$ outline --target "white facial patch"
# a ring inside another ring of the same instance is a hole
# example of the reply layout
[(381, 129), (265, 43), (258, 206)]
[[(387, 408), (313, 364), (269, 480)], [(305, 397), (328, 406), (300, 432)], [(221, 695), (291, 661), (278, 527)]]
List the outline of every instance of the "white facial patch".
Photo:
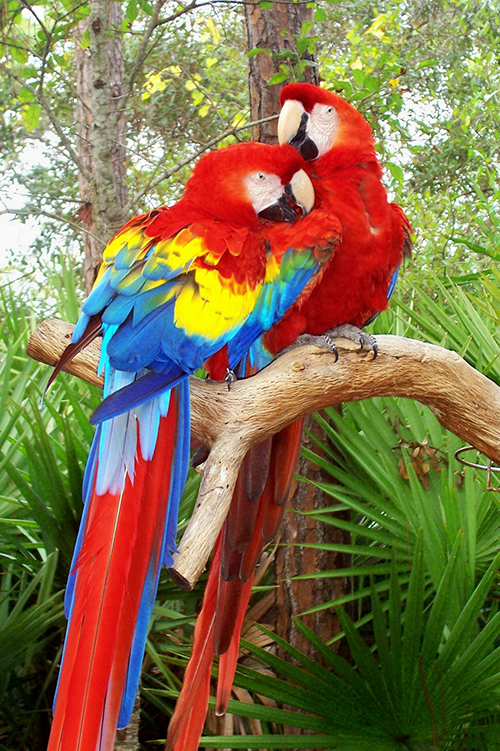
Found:
[(334, 143), (338, 127), (339, 119), (338, 113), (332, 105), (320, 104), (316, 103), (310, 114), (306, 128), (308, 137), (314, 142), (318, 150), (319, 157), (326, 153)]
[(248, 197), (253, 206), (257, 214), (276, 203), (282, 195), (283, 191), (283, 187), (280, 179), (277, 175), (263, 172), (257, 172), (251, 174), (244, 178), (244, 182), (247, 192)]

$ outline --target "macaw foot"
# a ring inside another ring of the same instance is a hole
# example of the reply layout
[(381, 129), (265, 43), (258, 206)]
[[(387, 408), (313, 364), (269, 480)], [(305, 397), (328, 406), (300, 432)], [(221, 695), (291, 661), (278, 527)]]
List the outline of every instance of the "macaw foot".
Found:
[(338, 359), (338, 351), (334, 341), (329, 332), (325, 333), (327, 334), (317, 336), (308, 334), (300, 335), (294, 343), (280, 351), (277, 356), (279, 357), (287, 352), (304, 345), (313, 345), (331, 352), (335, 357), (335, 363)]
[[(235, 382), (239, 379), (238, 378), (234, 371), (226, 367), (226, 373), (223, 381), (227, 384), (228, 391), (230, 392), (231, 384)], [(205, 376), (205, 381), (212, 383), (221, 383), (221, 381), (211, 379), (208, 373)]]
[(231, 388), (231, 384), (237, 381), (238, 380), (236, 375), (234, 371), (228, 368), (226, 370), (226, 374), (224, 380), (227, 385), (228, 390), (229, 392)]
[(378, 350), (378, 345), (376, 339), (373, 335), (368, 334), (360, 328), (357, 327), (350, 324), (344, 324), (328, 331), (325, 335), (333, 339), (336, 338), (346, 338), (360, 345), (360, 351), (366, 348), (373, 352), (373, 359), (377, 358)]

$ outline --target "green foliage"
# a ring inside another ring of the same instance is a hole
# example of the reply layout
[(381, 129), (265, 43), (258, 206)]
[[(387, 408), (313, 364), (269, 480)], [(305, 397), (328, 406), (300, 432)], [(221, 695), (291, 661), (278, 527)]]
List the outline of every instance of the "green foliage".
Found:
[[(338, 610), (343, 631), (325, 645), (299, 621), (298, 626), (321, 658), (313, 661), (276, 637), (280, 658), (247, 642), (248, 651), (275, 674), (241, 666), (236, 682), (256, 696), (253, 703), (231, 702), (230, 712), (261, 722), (262, 735), (203, 739), (202, 747), (230, 748), (445, 749), (498, 749), (499, 584), (496, 575), (500, 517), (499, 496), (487, 490), (483, 473), (461, 467), (453, 456), (461, 441), (443, 430), (430, 411), (406, 400), (380, 399), (346, 406), (341, 419), (334, 410), (317, 417), (327, 435), (320, 454), (309, 450), (307, 456), (327, 470), (332, 480), (321, 485), (328, 504), (311, 516), (342, 531), (349, 541), (332, 547), (344, 556), (345, 566), (334, 571), (309, 572), (308, 577), (344, 578), (350, 586), (343, 598), (317, 606), (323, 610), (347, 604), (350, 617)], [(44, 747), (64, 626), (62, 597), (81, 505), (80, 484), (92, 433), (87, 420), (97, 396), (83, 384), (62, 377), (38, 410), (47, 369), (28, 360), (23, 352), (32, 319), (53, 313), (74, 322), (82, 295), (77, 279), (80, 254), (78, 172), (63, 140), (76, 145), (75, 43), (87, 50), (91, 35), (78, 26), (88, 13), (90, 4), (63, 0), (42, 0), (29, 4), (9, 0), (0, 8), (0, 187), (3, 206), (40, 219), (40, 233), (28, 252), (11, 249), (5, 296), (0, 307), (0, 350), (4, 366), (0, 382), (0, 469), (0, 745), (30, 750)], [(278, 56), (279, 71), (269, 84), (301, 79), (314, 54), (323, 84), (339, 92), (363, 112), (376, 133), (388, 187), (410, 216), (416, 235), (415, 259), (406, 268), (390, 312), (379, 317), (374, 330), (419, 337), (457, 350), (473, 365), (500, 384), (500, 274), (492, 263), (499, 260), (498, 103), (499, 10), (497, 2), (385, 0), (376, 6), (366, 0), (314, 1), (314, 27), (306, 23), (295, 36), (298, 53), (286, 50)], [(127, 105), (128, 182), (132, 212), (174, 199), (185, 181), (191, 160), (207, 146), (249, 137), (243, 10), (223, 3), (188, 11), (172, 2), (164, 4), (162, 22), (150, 37), (147, 57), (136, 62), (155, 10), (148, 0), (126, 0), (120, 25), (111, 32), (123, 41), (125, 75), (133, 93)], [(191, 593), (182, 593), (164, 576), (147, 646), (143, 684), (143, 742), (158, 740), (180, 685), (203, 583)], [(180, 533), (188, 520), (198, 481), (191, 477), (181, 508)], [(348, 644), (353, 664), (335, 654), (341, 639)], [(53, 112), (64, 136), (54, 136)], [(22, 201), (10, 204), (14, 192), (22, 192)], [(291, 727), (314, 735), (290, 734)]]
[(36, 364), (25, 355), (26, 340), (30, 325), (21, 308), (12, 297), (2, 303), (2, 329), (0, 348), (4, 366), (1, 393), (1, 415), (0, 440), (2, 447), (0, 482), (0, 564), (1, 578), (0, 607), (0, 723), (4, 747), (24, 749), (43, 746), (49, 723), (56, 668), (64, 623), (62, 595), (76, 534), (76, 526), (81, 507), (81, 473), (89, 438), (89, 426), (81, 422), (82, 402), (88, 399), (85, 386), (70, 390), (64, 382), (50, 394), (50, 405), (41, 413), (39, 406), (41, 392), (46, 381), (46, 369)]
[[(310, 659), (277, 637), (272, 637), (293, 663), (248, 643), (244, 646), (261, 662), (282, 677), (273, 677), (249, 668), (239, 669), (238, 684), (260, 695), (302, 710), (300, 714), (259, 705), (246, 705), (243, 710), (245, 716), (302, 729), (314, 730), (314, 737), (306, 736), (309, 748), (327, 747), (344, 751), (383, 751), (435, 748), (457, 749), (478, 747), (468, 745), (468, 733), (478, 734), (485, 716), (497, 724), (493, 697), (498, 697), (500, 678), (498, 668), (500, 649), (496, 644), (500, 634), (500, 614), (487, 600), (488, 593), (498, 574), (498, 554), (464, 603), (458, 617), (449, 606), (449, 596), (460, 573), (460, 533), (451, 548), (447, 563), (439, 578), (435, 596), (430, 600), (426, 585), (425, 535), (420, 530), (414, 547), (406, 601), (404, 607), (396, 563), (392, 563), (387, 597), (381, 600), (373, 584), (371, 588), (371, 611), (373, 615), (373, 648), (368, 645), (342, 608), (337, 610), (351, 653), (353, 664), (341, 657), (299, 621), (297, 627), (317, 651), (323, 663)], [(294, 748), (291, 736), (246, 739), (245, 748)], [(201, 747), (241, 747), (241, 738), (205, 738)], [(241, 704), (233, 703), (229, 710), (239, 714)]]

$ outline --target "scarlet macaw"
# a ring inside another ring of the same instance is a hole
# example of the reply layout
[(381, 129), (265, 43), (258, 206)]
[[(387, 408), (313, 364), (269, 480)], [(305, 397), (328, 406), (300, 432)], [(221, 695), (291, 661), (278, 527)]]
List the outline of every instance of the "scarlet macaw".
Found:
[(93, 417), (98, 426), (86, 470), (84, 486), (85, 505), (65, 598), (68, 625), (55, 702), (49, 751), (104, 751), (112, 749), (116, 728), (128, 725), (137, 688), (148, 626), (162, 564), (171, 565), (175, 544), (178, 504), (186, 478), (189, 450), (189, 375), (222, 347), (240, 337), (247, 343), (275, 322), (321, 268), (312, 251), (299, 255), (290, 245), (294, 230), (289, 223), (279, 236), (283, 243), (271, 242), (273, 225), (267, 220), (290, 222), (313, 207), (314, 197), (311, 183), (303, 169), (303, 160), (292, 147), (242, 144), (207, 154), (199, 160), (179, 202), (172, 207), (157, 209), (129, 221), (108, 244), (94, 288), (85, 302), (73, 339), (55, 372), (102, 331), (103, 337), (101, 363), (105, 376), (105, 399)]
[[(296, 342), (330, 346), (334, 336), (347, 336), (377, 351), (375, 340), (359, 330), (387, 307), (403, 258), (411, 254), (411, 226), (401, 208), (388, 201), (370, 127), (362, 115), (335, 93), (312, 85), (299, 83), (286, 86), (282, 91), (278, 134), (280, 142), (292, 144), (307, 161), (316, 196), (315, 209), (297, 225), (295, 239), (300, 244), (302, 226), (311, 228), (317, 220), (327, 229), (329, 253), (314, 286), (306, 287), (285, 315), (253, 344), (243, 359), (247, 374), (266, 366), (280, 351)], [(213, 654), (219, 655), (216, 713), (222, 715), (226, 711), (237, 662), (241, 628), (251, 591), (254, 571), (264, 544), (273, 538), (281, 521), (300, 447), (302, 420), (298, 420), (249, 454), (240, 473), (228, 516), (216, 545), (201, 611), (196, 624), (192, 654), (175, 711), (169, 726), (167, 751), (195, 751), (202, 731), (207, 708)], [(229, 365), (234, 368), (241, 356), (239, 346), (229, 343)]]

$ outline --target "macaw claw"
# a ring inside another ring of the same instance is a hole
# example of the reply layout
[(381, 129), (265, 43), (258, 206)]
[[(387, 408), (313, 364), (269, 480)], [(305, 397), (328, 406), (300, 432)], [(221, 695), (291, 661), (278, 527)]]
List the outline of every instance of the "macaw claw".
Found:
[(224, 381), (227, 385), (228, 391), (230, 391), (232, 383), (236, 382), (238, 380), (236, 375), (234, 371), (229, 368), (226, 369), (226, 374), (224, 380)]
[(373, 352), (373, 359), (377, 358), (378, 350), (378, 345), (376, 339), (373, 335), (368, 334), (359, 327), (348, 324), (344, 324), (330, 330), (324, 335), (332, 338), (346, 338), (360, 345), (360, 351), (366, 348)]
[(294, 343), (281, 351), (278, 355), (279, 356), (298, 347), (306, 345), (313, 345), (322, 349), (326, 349), (332, 353), (335, 357), (335, 362), (337, 362), (339, 356), (338, 351), (332, 336), (328, 332), (322, 335), (316, 335), (304, 334), (299, 336)]

